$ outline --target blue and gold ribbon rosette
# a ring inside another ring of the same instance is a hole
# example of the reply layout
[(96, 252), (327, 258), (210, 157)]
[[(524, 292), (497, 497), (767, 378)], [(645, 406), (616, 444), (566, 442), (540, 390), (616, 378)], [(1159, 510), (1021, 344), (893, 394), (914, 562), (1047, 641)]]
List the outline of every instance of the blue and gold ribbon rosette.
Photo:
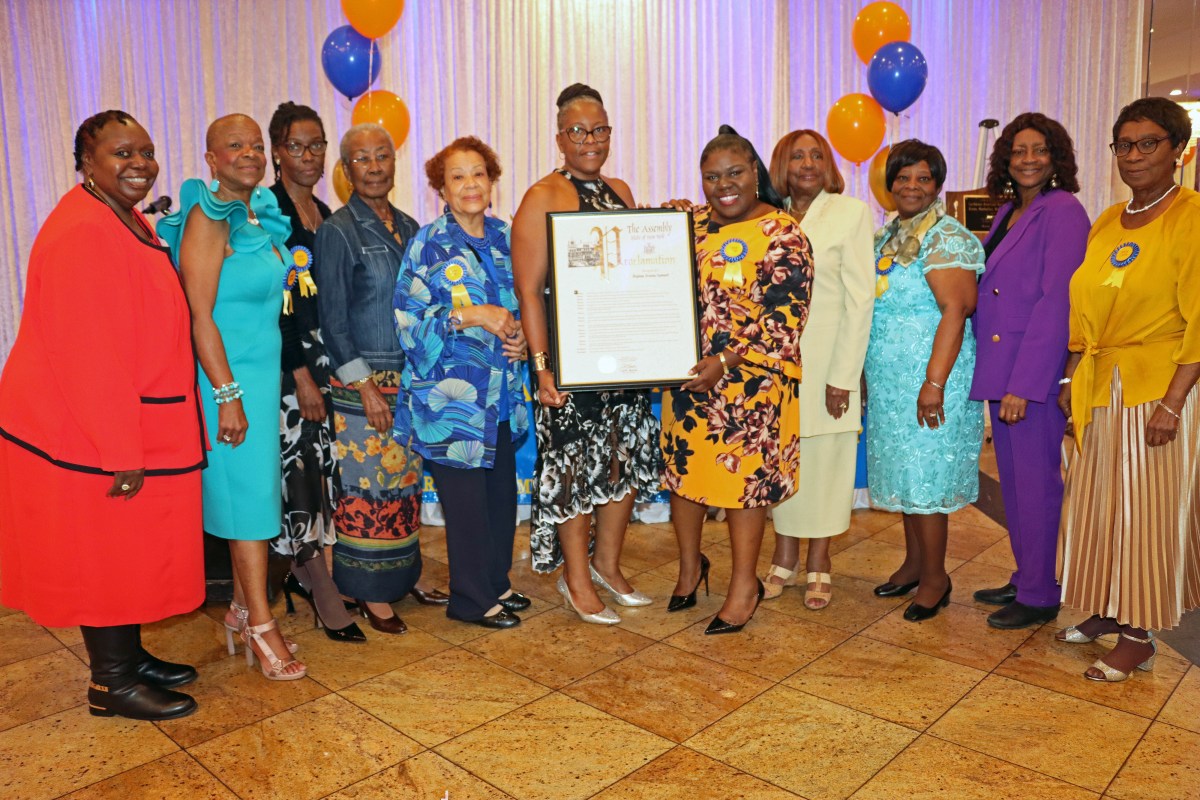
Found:
[(1118, 289), (1122, 288), (1125, 268), (1131, 264), (1140, 254), (1140, 246), (1133, 242), (1123, 242), (1114, 249), (1109, 258), (1109, 262), (1112, 268), (1107, 278), (1101, 285), (1106, 286), (1111, 286)]
[(443, 272), (444, 277), (451, 288), (451, 297), (454, 308), (459, 309), (473, 305), (464, 282), (467, 264), (460, 258), (454, 258), (446, 266)]
[(302, 297), (313, 297), (317, 292), (317, 287), (310, 273), (310, 269), (313, 259), (312, 251), (304, 246), (298, 245), (290, 249), (293, 263), (286, 272), (283, 283), (283, 314), (293, 314), (292, 289), (298, 285)]
[(889, 255), (881, 255), (876, 259), (875, 270), (877, 276), (875, 294), (878, 299), (888, 290), (889, 286), (888, 275), (895, 270), (897, 263), (894, 257)]
[(742, 267), (740, 263), (745, 259), (749, 251), (748, 244), (740, 238), (730, 238), (721, 245), (719, 252), (725, 263), (722, 279), (722, 283), (727, 286), (742, 286), (745, 280)]

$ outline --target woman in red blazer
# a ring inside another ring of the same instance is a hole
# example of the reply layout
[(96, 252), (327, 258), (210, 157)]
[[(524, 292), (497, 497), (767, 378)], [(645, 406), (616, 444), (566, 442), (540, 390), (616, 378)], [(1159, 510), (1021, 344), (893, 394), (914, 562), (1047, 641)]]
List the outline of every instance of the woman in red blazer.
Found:
[(204, 600), (199, 472), (205, 461), (205, 443), (197, 394), (188, 307), (168, 253), (137, 209), (159, 172), (149, 134), (122, 111), (105, 111), (86, 120), (75, 135), (76, 168), (86, 179), (63, 197), (40, 230), (31, 252), (22, 321), (0, 381), (0, 602), (49, 627), (81, 626), (93, 673), (88, 695), (91, 714), (153, 720), (183, 717), (197, 708), (191, 696), (170, 690), (197, 678), (194, 667), (157, 660), (141, 647), (140, 625), (196, 609)]
[(1090, 223), (1086, 212), (1073, 194), (1078, 191), (1073, 143), (1061, 124), (1039, 113), (1020, 114), (1004, 129), (992, 152), (987, 185), (993, 196), (1009, 199), (999, 210), (984, 246), (987, 258), (973, 324), (978, 348), (971, 399), (989, 401), (992, 432), (1009, 535), (1017, 568), (1006, 586), (975, 592), (977, 601), (1003, 606), (987, 618), (990, 626), (1005, 629), (1029, 627), (1057, 617), (1061, 592), (1055, 580), (1058, 528), (1063, 496), (1061, 449), (1067, 420), (1057, 405), (1058, 386), (1067, 354), (1070, 278), (1083, 259)]

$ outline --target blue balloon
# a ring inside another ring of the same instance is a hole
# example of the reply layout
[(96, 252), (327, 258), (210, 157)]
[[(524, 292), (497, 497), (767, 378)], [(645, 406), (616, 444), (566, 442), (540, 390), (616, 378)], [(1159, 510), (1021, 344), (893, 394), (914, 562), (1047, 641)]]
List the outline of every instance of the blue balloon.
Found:
[(910, 42), (898, 41), (885, 44), (874, 53), (868, 68), (868, 84), (871, 94), (882, 107), (894, 113), (899, 113), (913, 104), (921, 94), (926, 86), (928, 71), (926, 60), (920, 50)]
[(329, 80), (340, 93), (351, 99), (364, 93), (377, 78), (381, 70), (380, 50), (374, 40), (368, 39), (349, 25), (344, 25), (331, 32), (324, 42), (321, 54), (322, 65)]

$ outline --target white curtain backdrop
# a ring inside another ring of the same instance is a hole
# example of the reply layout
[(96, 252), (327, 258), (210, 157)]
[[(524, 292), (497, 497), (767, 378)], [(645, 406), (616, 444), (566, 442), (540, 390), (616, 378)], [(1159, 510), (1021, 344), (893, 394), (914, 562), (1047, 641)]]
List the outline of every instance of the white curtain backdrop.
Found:
[[(866, 90), (866, 68), (852, 51), (851, 27), (862, 0), (409, 0), (397, 28), (379, 41), (383, 70), (374, 87), (396, 92), (410, 108), (413, 128), (400, 151), (394, 202), (425, 223), (440, 211), (423, 178), (423, 162), (457, 135), (477, 134), (497, 149), (504, 167), (493, 210), (507, 219), (527, 187), (559, 162), (554, 144), (554, 97), (571, 81), (588, 82), (604, 95), (615, 131), (608, 173), (627, 179), (640, 203), (699, 196), (697, 156), (721, 122), (732, 124), (768, 158), (777, 137), (798, 126), (823, 130), (827, 110), (841, 94)], [(40, 222), (77, 179), (71, 157), (74, 130), (86, 116), (107, 108), (122, 108), (135, 116), (155, 138), (162, 169), (152, 196), (176, 193), (183, 178), (206, 174), (202, 158), (204, 128), (217, 116), (237, 111), (251, 114), (264, 128), (278, 102), (291, 99), (319, 110), (332, 142), (348, 127), (352, 104), (334, 92), (319, 64), (325, 35), (345, 22), (336, 0), (8, 0), (0, 6), (0, 360), (11, 347), (18, 323), (27, 257)], [(978, 122), (987, 116), (1005, 122), (1020, 111), (1039, 110), (1059, 119), (1074, 136), (1080, 165), (1081, 199), (1093, 216), (1120, 195), (1105, 145), (1117, 110), (1140, 93), (1144, 4), (1138, 0), (898, 0), (913, 19), (912, 41), (924, 52), (931, 70), (926, 92), (895, 124), (896, 136), (917, 136), (941, 147), (949, 163), (948, 189), (971, 188)], [(842, 163), (851, 194), (869, 199), (865, 168)], [(328, 180), (317, 192), (337, 206)], [(86, 291), (88, 264), (79, 264), (81, 290)]]

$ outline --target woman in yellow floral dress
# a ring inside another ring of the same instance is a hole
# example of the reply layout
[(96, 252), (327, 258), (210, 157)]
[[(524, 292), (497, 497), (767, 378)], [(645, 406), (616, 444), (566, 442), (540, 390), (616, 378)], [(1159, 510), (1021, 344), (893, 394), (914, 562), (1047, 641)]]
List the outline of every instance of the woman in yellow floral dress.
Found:
[(774, 193), (751, 144), (738, 135), (722, 133), (706, 146), (700, 160), (707, 205), (693, 209), (698, 283), (702, 309), (701, 326), (702, 360), (691, 370), (695, 378), (663, 398), (662, 443), (666, 467), (664, 480), (671, 493), (672, 518), (681, 552), (679, 579), (667, 610), (676, 611), (693, 606), (700, 581), (707, 583), (709, 562), (700, 552), (701, 532), (708, 505), (726, 509), (734, 561), (724, 606), (705, 631), (709, 634), (736, 632), (750, 620), (764, 591), (755, 574), (768, 508), (796, 492), (799, 444), (798, 392), (801, 369), (799, 342), (806, 318), (813, 273), (810, 246), (793, 218), (759, 197)]

